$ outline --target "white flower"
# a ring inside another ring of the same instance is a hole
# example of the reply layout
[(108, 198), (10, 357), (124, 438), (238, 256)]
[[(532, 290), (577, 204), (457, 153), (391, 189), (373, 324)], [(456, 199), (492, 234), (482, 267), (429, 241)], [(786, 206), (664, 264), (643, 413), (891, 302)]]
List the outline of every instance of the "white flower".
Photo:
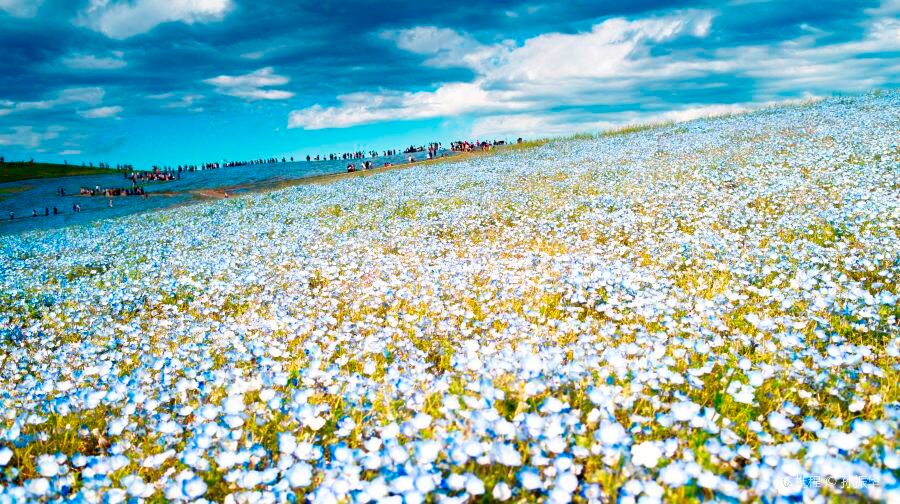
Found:
[(203, 480), (196, 476), (193, 476), (183, 482), (182, 487), (182, 493), (190, 499), (197, 499), (206, 493), (207, 489), (207, 485)]
[(542, 482), (539, 474), (535, 471), (531, 469), (522, 470), (518, 475), (521, 484), (524, 489), (529, 490), (534, 490), (538, 489), (542, 487)]
[(660, 472), (660, 480), (667, 485), (671, 487), (679, 487), (684, 485), (688, 482), (689, 478), (680, 463), (675, 462), (664, 467)]
[(566, 471), (557, 476), (556, 483), (557, 487), (570, 494), (574, 492), (578, 487), (578, 479), (573, 473)]
[(671, 410), (676, 421), (680, 421), (685, 422), (691, 420), (700, 410), (700, 406), (690, 401), (681, 401), (683, 402), (676, 403), (672, 405)]
[(415, 486), (416, 490), (426, 495), (432, 491), (435, 487), (434, 478), (429, 474), (422, 474), (415, 479)]
[(302, 462), (298, 462), (291, 467), (286, 473), (286, 477), (291, 487), (305, 487), (311, 484), (312, 480), (312, 469), (309, 464)]
[(747, 385), (739, 382), (733, 381), (728, 387), (726, 391), (732, 396), (735, 401), (744, 404), (752, 404), (754, 400), (754, 391), (753, 387)]
[(27, 491), (31, 496), (38, 497), (46, 496), (50, 488), (48, 479), (44, 478), (37, 478), (35, 479), (29, 480), (25, 486)]
[(59, 472), (59, 465), (57, 462), (55, 457), (51, 455), (42, 455), (37, 459), (38, 473), (42, 476), (49, 478), (56, 476)]
[(469, 474), (466, 479), (465, 489), (467, 493), (474, 496), (481, 495), (485, 493), (485, 488), (483, 483), (478, 477), (473, 474)]
[(627, 437), (625, 429), (619, 423), (614, 420), (613, 421), (603, 420), (596, 434), (598, 440), (605, 445), (610, 446), (624, 443), (623, 442)]
[(465, 486), (467, 480), (465, 476), (457, 473), (452, 473), (445, 480), (448, 487), (454, 490), (462, 490)]
[(317, 431), (323, 427), (327, 421), (323, 417), (314, 416), (304, 420), (304, 424), (313, 431)]
[(244, 400), (243, 396), (235, 395), (231, 396), (228, 396), (223, 403), (223, 411), (228, 415), (238, 415), (244, 411), (245, 407)]
[(662, 453), (658, 446), (653, 441), (646, 441), (632, 446), (631, 451), (632, 461), (635, 465), (642, 466), (649, 468), (653, 468), (657, 465)]
[(778, 412), (772, 411), (767, 417), (769, 425), (778, 433), (785, 434), (794, 426), (793, 422), (784, 415)]
[(2, 447), (4, 448), (0, 448), (0, 466), (6, 466), (13, 455), (13, 451), (6, 447)]
[(493, 447), (493, 455), (495, 460), (502, 465), (507, 466), (519, 466), (522, 462), (522, 458), (515, 446), (504, 443), (495, 443)]
[(828, 441), (829, 444), (841, 450), (850, 451), (857, 449), (860, 444), (860, 439), (856, 434), (852, 433), (834, 432), (829, 436)]
[(427, 428), (431, 425), (432, 418), (430, 415), (423, 413), (417, 413), (410, 422), (416, 430), (422, 430)]
[(297, 446), (296, 437), (289, 433), (279, 433), (278, 437), (279, 447), (279, 451), (283, 454), (292, 454), (296, 450)]
[(822, 423), (815, 418), (807, 417), (802, 424), (802, 428), (807, 431), (815, 433), (822, 429)]
[(506, 483), (501, 481), (501, 482), (496, 483), (492, 491), (493, 498), (499, 501), (506, 501), (512, 496), (512, 492), (510, 488)]
[(132, 474), (122, 479), (122, 483), (125, 487), (128, 494), (134, 497), (143, 497), (148, 488), (147, 486), (141, 477)]

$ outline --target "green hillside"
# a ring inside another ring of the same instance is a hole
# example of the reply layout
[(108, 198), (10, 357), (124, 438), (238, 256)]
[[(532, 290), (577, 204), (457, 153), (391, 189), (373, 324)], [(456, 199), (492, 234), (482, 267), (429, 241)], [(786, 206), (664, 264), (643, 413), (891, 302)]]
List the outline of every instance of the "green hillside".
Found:
[(45, 178), (53, 178), (82, 175), (105, 174), (114, 173), (118, 170), (111, 169), (47, 163), (11, 162), (5, 162), (0, 165), (0, 183), (10, 182), (22, 180)]

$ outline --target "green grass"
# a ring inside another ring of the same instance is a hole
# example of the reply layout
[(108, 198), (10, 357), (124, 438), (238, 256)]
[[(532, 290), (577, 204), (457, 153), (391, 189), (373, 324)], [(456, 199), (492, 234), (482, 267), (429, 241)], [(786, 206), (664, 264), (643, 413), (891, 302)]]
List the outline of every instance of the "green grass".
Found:
[(23, 180), (66, 177), (69, 176), (119, 173), (113, 169), (44, 163), (12, 162), (5, 162), (0, 165), (0, 183), (12, 182)]

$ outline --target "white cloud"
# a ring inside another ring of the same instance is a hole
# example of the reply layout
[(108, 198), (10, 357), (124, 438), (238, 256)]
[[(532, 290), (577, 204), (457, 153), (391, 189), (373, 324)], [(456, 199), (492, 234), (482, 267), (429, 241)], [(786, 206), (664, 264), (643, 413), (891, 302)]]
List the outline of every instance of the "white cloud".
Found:
[(48, 110), (60, 106), (77, 104), (90, 105), (95, 105), (101, 102), (105, 93), (104, 89), (97, 87), (82, 87), (78, 88), (68, 88), (59, 92), (56, 98), (43, 100), (14, 102), (8, 100), (0, 103), (0, 117), (14, 113), (32, 110)]
[(59, 155), (65, 156), (66, 155), (79, 155), (83, 152), (82, 151), (78, 149), (69, 149), (59, 152)]
[(867, 9), (866, 11), (870, 16), (881, 17), (881, 16), (888, 17), (894, 17), (900, 15), (900, 0), (883, 0), (878, 8)]
[(168, 22), (182, 22), (188, 24), (220, 21), (232, 7), (232, 0), (142, 0), (126, 1), (104, 0), (91, 0), (89, 7), (78, 17), (78, 22), (111, 38), (123, 39), (149, 31), (160, 24)]
[(0, 0), (0, 11), (4, 11), (15, 17), (26, 18), (34, 17), (44, 0)]
[(724, 62), (727, 70), (736, 74), (754, 78), (762, 95), (768, 96), (799, 89), (814, 92), (840, 91), (847, 92), (862, 92), (887, 83), (890, 75), (900, 75), (900, 60), (881, 54), (900, 51), (900, 20), (891, 16), (870, 18), (864, 23), (865, 35), (861, 40), (832, 44), (820, 45), (817, 39), (831, 34), (825, 33), (805, 36), (770, 46), (761, 45), (722, 49), (716, 52), (716, 58)]
[[(615, 98), (610, 89), (628, 90), (636, 79), (652, 72), (645, 63), (651, 59), (657, 76), (661, 66), (678, 64), (661, 57), (651, 58), (645, 43), (649, 41), (661, 42), (683, 36), (703, 37), (708, 33), (712, 15), (704, 11), (685, 11), (673, 15), (630, 21), (623, 18), (610, 19), (593, 27), (590, 32), (577, 34), (546, 34), (528, 40), (519, 47), (507, 42), (486, 46), (467, 35), (443, 28), (425, 27), (382, 32), (382, 37), (394, 41), (399, 48), (429, 57), (425, 63), (434, 66), (466, 66), (476, 71), (477, 77), (472, 83), (450, 83), (442, 85), (434, 91), (406, 92), (357, 93), (338, 97), (340, 105), (326, 108), (318, 105), (289, 113), (288, 127), (310, 129), (337, 128), (388, 120), (401, 120), (445, 116), (476, 112), (480, 114), (515, 111), (537, 108), (548, 101), (584, 100), (596, 103), (596, 92), (599, 88), (607, 101)], [(602, 82), (615, 77), (618, 82)]]
[(121, 113), (123, 109), (121, 106), (104, 106), (81, 111), (77, 112), (81, 117), (89, 119), (106, 118), (114, 117)]
[(290, 112), (288, 128), (319, 129), (341, 127), (398, 119), (418, 119), (457, 115), (477, 111), (512, 111), (526, 108), (527, 103), (511, 100), (504, 100), (502, 91), (487, 91), (476, 83), (452, 83), (441, 86), (437, 91), (409, 92), (355, 93), (337, 97), (341, 102), (341, 106), (324, 108), (317, 105), (306, 109)]
[[(476, 132), (486, 132), (489, 126), (499, 131), (537, 131), (542, 128), (547, 134), (571, 132), (572, 120), (596, 129), (623, 122), (611, 114), (560, 118), (549, 110), (561, 108), (627, 104), (642, 110), (659, 110), (667, 105), (658, 98), (649, 98), (642, 89), (696, 81), (741, 78), (754, 81), (754, 100), (764, 102), (786, 96), (862, 91), (888, 83), (890, 76), (900, 75), (900, 61), (888, 55), (900, 50), (900, 21), (892, 14), (897, 11), (900, 0), (885, 0), (879, 8), (866, 11), (871, 16), (862, 23), (863, 36), (854, 42), (828, 43), (829, 34), (819, 30), (806, 30), (802, 37), (771, 45), (751, 45), (704, 51), (701, 44), (688, 44), (689, 39), (703, 39), (709, 35), (714, 15), (709, 11), (689, 10), (640, 19), (610, 18), (592, 27), (591, 31), (573, 34), (551, 33), (539, 35), (517, 45), (507, 42), (483, 45), (468, 34), (431, 26), (381, 32), (380, 36), (394, 42), (401, 50), (426, 56), (425, 63), (432, 66), (463, 66), (473, 69), (476, 77), (470, 82), (444, 83), (432, 91), (406, 92), (387, 90), (338, 96), (338, 105), (327, 107), (316, 105), (289, 113), (288, 127), (310, 129), (339, 128), (375, 122), (470, 114), (477, 117)], [(697, 111), (713, 111), (674, 103), (673, 118)], [(655, 46), (678, 39), (687, 41), (666, 51), (654, 51)]]
[(431, 26), (422, 26), (409, 29), (397, 30), (385, 30), (379, 35), (384, 39), (393, 41), (400, 49), (417, 54), (430, 56), (424, 64), (439, 68), (452, 67), (471, 67), (477, 70), (482, 68), (495, 58), (501, 57), (506, 50), (506, 45), (483, 45), (469, 35), (450, 29)]
[(35, 149), (41, 145), (44, 141), (53, 139), (58, 137), (60, 132), (65, 129), (60, 126), (49, 126), (43, 131), (37, 131), (31, 126), (14, 126), (11, 133), (0, 134), (0, 145), (5, 146), (20, 146), (29, 149)]
[(121, 58), (121, 53), (117, 55), (101, 57), (89, 54), (77, 54), (67, 57), (62, 60), (64, 65), (70, 68), (77, 69), (91, 69), (108, 70), (121, 68), (127, 66), (127, 62)]
[(527, 40), (523, 46), (511, 51), (505, 63), (490, 70), (487, 77), (495, 81), (540, 83), (574, 79), (603, 79), (653, 75), (658, 76), (660, 71), (671, 72), (670, 66), (674, 61), (661, 57), (649, 56), (650, 42), (665, 42), (681, 36), (705, 37), (708, 33), (713, 15), (705, 11), (688, 11), (674, 15), (630, 21), (623, 18), (613, 18), (594, 26), (591, 32), (575, 34), (546, 34)]
[(218, 93), (241, 98), (251, 101), (258, 100), (281, 100), (293, 97), (294, 93), (287, 91), (275, 89), (262, 89), (289, 83), (289, 78), (275, 74), (272, 67), (266, 67), (251, 73), (237, 76), (222, 75), (203, 81), (215, 87)]

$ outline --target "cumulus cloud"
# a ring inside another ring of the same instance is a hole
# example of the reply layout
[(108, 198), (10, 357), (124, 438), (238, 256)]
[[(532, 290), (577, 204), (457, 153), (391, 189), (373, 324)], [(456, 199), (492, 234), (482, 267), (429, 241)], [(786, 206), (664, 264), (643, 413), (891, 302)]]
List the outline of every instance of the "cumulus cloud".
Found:
[(294, 96), (292, 92), (276, 89), (264, 89), (289, 83), (289, 78), (275, 74), (273, 67), (266, 67), (248, 74), (235, 76), (222, 75), (203, 81), (215, 87), (218, 93), (245, 99), (249, 101), (260, 100), (279, 100), (288, 99)]
[(291, 112), (289, 116), (289, 127), (309, 129), (339, 128), (361, 124), (400, 119), (418, 119), (457, 115), (476, 111), (489, 112), (520, 110), (528, 107), (526, 102), (504, 99), (504, 91), (488, 91), (477, 83), (452, 83), (441, 86), (437, 91), (407, 92), (395, 92), (391, 91), (376, 93), (363, 92), (339, 96), (341, 106), (324, 108), (318, 105), (305, 109)]
[(88, 119), (108, 118), (117, 116), (124, 109), (120, 106), (103, 106), (77, 112), (82, 117)]
[(398, 48), (416, 54), (429, 56), (424, 64), (440, 68), (451, 67), (470, 67), (477, 70), (482, 68), (492, 60), (502, 56), (505, 51), (505, 45), (485, 45), (480, 43), (470, 35), (446, 28), (431, 26), (421, 26), (408, 29), (396, 30), (386, 30), (379, 33), (382, 38), (394, 42)]
[[(445, 116), (473, 112), (483, 113), (520, 110), (537, 107), (554, 95), (560, 100), (579, 95), (578, 90), (620, 87), (637, 77), (652, 73), (647, 62), (652, 60), (656, 76), (665, 66), (677, 64), (663, 58), (650, 56), (646, 41), (667, 41), (682, 36), (703, 37), (708, 33), (713, 14), (705, 11), (685, 11), (673, 15), (629, 21), (623, 18), (614, 18), (595, 25), (590, 32), (575, 34), (544, 34), (528, 40), (520, 46), (504, 43), (485, 46), (468, 35), (434, 27), (421, 27), (404, 30), (382, 32), (382, 37), (394, 41), (400, 49), (428, 56), (426, 63), (435, 66), (467, 66), (479, 74), (472, 83), (446, 83), (434, 91), (406, 92), (358, 93), (339, 97), (340, 105), (326, 108), (317, 105), (290, 113), (288, 125), (293, 128), (316, 129), (342, 127), (387, 120), (401, 120)], [(618, 83), (601, 84), (603, 79), (618, 78)]]
[(0, 146), (20, 146), (30, 149), (34, 149), (38, 147), (45, 141), (57, 138), (64, 128), (60, 126), (49, 126), (42, 131), (35, 130), (34, 127), (30, 126), (16, 126), (11, 128), (9, 133), (0, 134)]
[(0, 11), (3, 11), (15, 17), (26, 18), (34, 17), (44, 0), (0, 0)]
[(90, 4), (78, 19), (81, 24), (115, 39), (125, 39), (151, 30), (159, 24), (170, 22), (180, 22), (188, 24), (220, 21), (232, 7), (232, 0), (168, 0), (164, 1), (148, 0), (121, 1), (107, 0), (91, 0)]
[(613, 18), (594, 26), (590, 32), (575, 34), (546, 34), (527, 40), (522, 47), (514, 49), (503, 64), (490, 70), (488, 78), (502, 82), (525, 82), (536, 83), (575, 79), (601, 79), (645, 76), (651, 73), (658, 76), (660, 71), (671, 72), (674, 61), (667, 58), (649, 56), (650, 42), (664, 42), (682, 36), (704, 37), (708, 34), (713, 15), (705, 11), (688, 11), (669, 16), (632, 20)]
[[(889, 56), (900, 50), (900, 22), (893, 15), (897, 0), (887, 0), (860, 23), (863, 35), (855, 41), (830, 42), (831, 33), (817, 29), (805, 30), (801, 36), (774, 44), (751, 44), (707, 50), (699, 40), (706, 39), (714, 28), (714, 13), (704, 10), (688, 10), (635, 19), (620, 17), (608, 19), (581, 33), (545, 33), (519, 43), (482, 44), (468, 34), (431, 26), (380, 32), (382, 37), (395, 43), (399, 49), (424, 56), (426, 66), (465, 66), (476, 71), (473, 81), (440, 84), (435, 90), (418, 92), (376, 91), (339, 96), (337, 105), (326, 107), (315, 105), (289, 113), (288, 127), (310, 129), (338, 128), (383, 121), (415, 119), (470, 114), (479, 118), (474, 131), (483, 132), (489, 126), (501, 131), (543, 131), (548, 134), (569, 132), (571, 116), (565, 121), (549, 120), (554, 109), (590, 106), (621, 107), (622, 103), (646, 110), (658, 110), (666, 100), (645, 89), (677, 88), (682, 83), (738, 78), (754, 82), (754, 99), (763, 102), (794, 95), (863, 91), (890, 82), (889, 76), (900, 75), (900, 61)], [(609, 115), (581, 119), (585, 125), (598, 129), (622, 122)], [(678, 103), (668, 106), (687, 114)], [(519, 128), (508, 127), (517, 120)]]
[(900, 20), (890, 16), (871, 18), (864, 23), (865, 37), (859, 40), (832, 44), (820, 44), (818, 39), (831, 35), (827, 33), (808, 35), (773, 45), (754, 45), (721, 49), (716, 52), (716, 58), (724, 62), (726, 70), (756, 79), (761, 92), (772, 95), (796, 89), (816, 91), (837, 90), (847, 92), (861, 92), (886, 83), (888, 76), (900, 75), (900, 62), (890, 54), (900, 51)]
[(127, 62), (122, 58), (122, 52), (116, 52), (109, 56), (101, 57), (91, 54), (75, 54), (67, 57), (62, 60), (63, 64), (68, 67), (74, 69), (86, 69), (109, 70), (121, 68), (127, 66)]

